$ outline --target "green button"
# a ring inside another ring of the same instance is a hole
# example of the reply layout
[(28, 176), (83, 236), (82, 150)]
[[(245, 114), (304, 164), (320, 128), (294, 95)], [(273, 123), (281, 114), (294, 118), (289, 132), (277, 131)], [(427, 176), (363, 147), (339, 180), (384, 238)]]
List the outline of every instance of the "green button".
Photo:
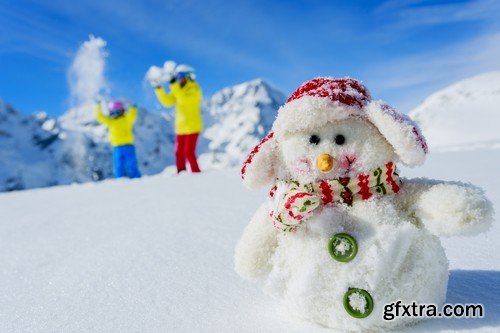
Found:
[(328, 243), (328, 249), (330, 254), (332, 258), (340, 262), (348, 262), (352, 260), (356, 256), (358, 247), (355, 239), (351, 235), (344, 233), (337, 233), (331, 237)]
[(345, 309), (348, 314), (355, 318), (365, 318), (369, 316), (373, 310), (373, 300), (370, 294), (366, 290), (355, 288), (350, 288), (345, 294), (343, 298), (343, 305)]

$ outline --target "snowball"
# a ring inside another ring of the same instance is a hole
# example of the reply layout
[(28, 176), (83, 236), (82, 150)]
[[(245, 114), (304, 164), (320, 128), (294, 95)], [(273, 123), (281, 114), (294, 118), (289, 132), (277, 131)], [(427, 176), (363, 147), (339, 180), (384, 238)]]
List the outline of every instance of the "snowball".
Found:
[(146, 78), (147, 78), (149, 82), (161, 82), (162, 74), (163, 73), (162, 69), (156, 66), (151, 66), (146, 74)]

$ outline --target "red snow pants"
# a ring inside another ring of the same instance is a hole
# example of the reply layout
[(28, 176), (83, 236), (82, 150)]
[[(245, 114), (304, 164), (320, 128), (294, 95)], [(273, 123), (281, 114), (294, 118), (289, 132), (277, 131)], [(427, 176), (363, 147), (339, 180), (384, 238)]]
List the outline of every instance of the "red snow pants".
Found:
[(197, 138), (198, 140), (199, 133), (176, 135), (175, 151), (177, 171), (180, 172), (186, 170), (186, 160), (187, 160), (193, 173), (200, 172), (195, 152), (196, 148)]

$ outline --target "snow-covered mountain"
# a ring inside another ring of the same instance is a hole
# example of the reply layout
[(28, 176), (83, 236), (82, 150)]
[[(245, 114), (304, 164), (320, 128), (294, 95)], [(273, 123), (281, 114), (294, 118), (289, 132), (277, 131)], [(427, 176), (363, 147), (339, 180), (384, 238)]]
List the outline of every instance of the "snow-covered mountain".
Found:
[(240, 165), (248, 153), (270, 130), (278, 109), (285, 102), (286, 98), (284, 94), (261, 79), (257, 79), (248, 82), (225, 88), (214, 94), (205, 104), (205, 108), (209, 113), (208, 121), (203, 136), (209, 140), (208, 152), (199, 157), (202, 165), (217, 168)]
[(0, 191), (16, 190), (31, 187), (49, 186), (55, 184), (46, 175), (52, 173), (56, 166), (50, 157), (52, 151), (51, 147), (55, 142), (59, 140), (60, 129), (56, 120), (48, 118), (45, 113), (38, 113), (28, 116), (22, 115), (9, 105), (0, 100)]
[(424, 134), (428, 140), (431, 148), (443, 150), (471, 149), (480, 147), (489, 148), (500, 148), (500, 71), (486, 73), (463, 80), (449, 86), (431, 95), (422, 103), (410, 112), (410, 116), (420, 124)]
[[(45, 113), (39, 113), (29, 116), (24, 116), (8, 105), (0, 100), (0, 191), (6, 191), (65, 184), (102, 180), (112, 176), (111, 148), (108, 141), (106, 128), (98, 123), (94, 118), (91, 104), (73, 108), (57, 119), (48, 117)], [(255, 80), (230, 87), (225, 88), (206, 100), (204, 106), (205, 128), (204, 137), (199, 147), (200, 163), (206, 169), (239, 165), (248, 152), (270, 129), (278, 108), (286, 100), (284, 95), (261, 80)], [(174, 134), (172, 120), (167, 113), (154, 113), (140, 107), (138, 118), (135, 126), (136, 146), (140, 168), (143, 174), (149, 175), (161, 172), (165, 167), (174, 163)]]
[[(83, 106), (77, 109), (72, 109), (58, 119), (50, 118), (44, 113), (39, 113), (29, 116), (24, 116), (4, 102), (0, 100), (0, 191), (6, 191), (100, 180), (111, 177), (112, 173), (111, 147), (108, 142), (106, 128), (95, 121), (92, 114), (92, 106)], [(145, 174), (156, 174), (163, 170), (165, 166), (172, 163), (173, 133), (170, 123), (163, 114), (150, 112), (140, 107), (135, 129), (137, 149), (141, 171)]]

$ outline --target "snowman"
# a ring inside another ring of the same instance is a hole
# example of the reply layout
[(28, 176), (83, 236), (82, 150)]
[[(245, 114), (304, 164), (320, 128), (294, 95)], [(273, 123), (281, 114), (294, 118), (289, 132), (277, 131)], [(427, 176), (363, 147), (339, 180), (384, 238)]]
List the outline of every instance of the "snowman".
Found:
[(348, 78), (315, 78), (301, 85), (279, 110), (271, 132), (251, 151), (241, 170), (243, 183), (252, 189), (270, 185), (269, 198), (257, 211), (246, 228), (235, 250), (235, 270), (245, 279), (261, 282), (266, 293), (279, 300), (287, 315), (298, 317), (341, 331), (376, 331), (399, 328), (421, 318), (405, 316), (390, 321), (384, 320), (384, 306), (399, 301), (404, 304), (434, 304), (439, 307), (445, 300), (448, 278), (448, 261), (438, 236), (474, 235), (487, 230), (492, 220), (493, 210), (482, 190), (469, 184), (421, 179), (401, 179), (397, 170), (397, 164), (413, 167), (423, 163), (428, 152), (426, 141), (415, 123), (383, 102), (371, 100), (369, 91), (358, 81)]

